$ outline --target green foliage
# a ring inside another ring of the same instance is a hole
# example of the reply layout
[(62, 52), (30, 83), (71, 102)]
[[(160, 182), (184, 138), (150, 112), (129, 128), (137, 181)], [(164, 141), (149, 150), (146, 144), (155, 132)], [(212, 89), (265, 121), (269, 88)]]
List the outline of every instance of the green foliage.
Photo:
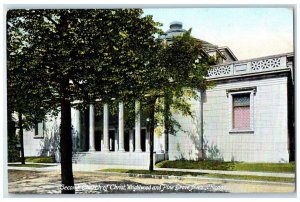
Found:
[(7, 152), (8, 162), (14, 162), (19, 160), (19, 152), (17, 148), (18, 140), (15, 133), (16, 133), (15, 122), (15, 121), (9, 112), (8, 110), (8, 118), (7, 122), (8, 122), (7, 138), (8, 154)]
[(50, 156), (46, 157), (47, 156), (41, 157), (35, 157), (31, 156), (33, 157), (26, 157), (25, 160), (26, 162), (39, 163), (56, 163), (55, 158), (54, 156)]
[(191, 36), (191, 30), (190, 30), (181, 36), (174, 37), (172, 42), (168, 44), (166, 43), (160, 43), (158, 51), (154, 55), (149, 65), (152, 65), (151, 72), (148, 72), (149, 75), (145, 85), (147, 90), (147, 98), (151, 99), (156, 98), (155, 110), (156, 114), (154, 122), (155, 125), (159, 124), (163, 124), (167, 133), (175, 134), (178, 130), (182, 130), (181, 126), (178, 121), (174, 118), (173, 114), (178, 113), (187, 116), (194, 116), (192, 114), (190, 100), (199, 98), (198, 94), (199, 90), (204, 90), (209, 85), (205, 78), (209, 64), (209, 59), (204, 57), (200, 57), (201, 53), (201, 43)]
[(159, 163), (158, 167), (163, 168), (168, 168), (195, 169), (214, 170), (231, 170), (233, 167), (234, 169), (234, 163), (230, 162), (216, 161), (209, 160), (203, 161), (182, 160), (176, 160), (174, 161), (164, 161)]
[[(160, 31), (156, 27), (160, 24), (153, 21), (151, 16), (142, 17), (142, 9), (85, 9), (79, 10), (61, 9), (37, 10), (33, 9), (21, 10), (16, 9), (7, 11), (8, 43), (8, 66), (9, 70), (8, 89), (11, 100), (8, 106), (12, 114), (15, 111), (30, 115), (35, 119), (44, 117), (46, 113), (59, 107), (62, 113), (60, 146), (62, 155), (62, 183), (70, 185), (74, 185), (72, 173), (68, 172), (71, 166), (72, 143), (70, 105), (78, 109), (86, 109), (88, 104), (93, 103), (95, 99), (101, 99), (100, 105), (109, 101), (113, 98), (124, 100), (128, 103), (144, 95), (144, 89), (148, 90), (144, 85), (148, 78), (151, 66), (147, 64), (152, 60), (153, 53), (157, 50), (158, 44), (154, 39), (154, 35)], [(79, 104), (74, 103), (78, 100), (83, 101)], [(40, 108), (43, 113), (38, 114)]]
[(288, 163), (255, 163), (233, 162), (216, 161), (210, 160), (196, 161), (186, 160), (177, 160), (175, 161), (164, 161), (157, 164), (156, 165), (157, 167), (162, 168), (166, 168), (197, 169), (218, 170), (224, 170), (243, 171), (247, 171), (268, 172), (281, 172), (294, 173), (295, 171), (295, 164), (294, 162)]
[[(205, 88), (206, 60), (199, 58), (200, 44), (190, 36), (190, 31), (182, 36), (176, 37), (172, 43), (167, 46), (154, 38), (155, 34), (162, 32), (157, 28), (160, 24), (152, 20), (152, 16), (141, 17), (142, 9), (104, 9), (78, 10), (9, 10), (7, 14), (9, 69), (9, 93), (16, 104), (11, 103), (13, 112), (17, 109), (31, 109), (27, 114), (36, 115), (27, 119), (42, 119), (47, 111), (57, 109), (62, 94), (66, 94), (69, 101), (82, 100), (82, 104), (73, 104), (74, 108), (85, 109), (88, 103), (99, 97), (105, 103), (113, 97), (131, 103), (138, 98), (143, 102), (144, 106), (148, 106), (147, 93), (151, 97), (161, 96), (166, 93), (171, 93), (175, 99), (172, 106), (189, 115), (188, 107), (182, 99), (183, 92), (182, 87), (195, 88)], [(67, 89), (62, 89), (60, 83), (66, 79), (71, 82)], [(19, 83), (21, 76), (23, 82)]]
[[(10, 95), (9, 106), (13, 111), (24, 110), (23, 114), (30, 109), (28, 114), (38, 116), (31, 119), (41, 119), (49, 109), (54, 110), (59, 106), (62, 94), (67, 94), (67, 98), (71, 101), (80, 100), (84, 102), (72, 106), (80, 109), (86, 109), (89, 103), (100, 97), (104, 103), (113, 98), (131, 102), (139, 95), (143, 94), (144, 82), (148, 75), (144, 73), (149, 70), (150, 66), (146, 64), (151, 60), (153, 54), (157, 49), (157, 43), (154, 39), (154, 35), (161, 32), (157, 27), (159, 23), (153, 21), (151, 16), (142, 17), (142, 9), (107, 9), (73, 10), (64, 9), (60, 10), (8, 10), (7, 16), (8, 38), (8, 82), (9, 86), (8, 91)], [(71, 85), (62, 89), (60, 83), (65, 80), (69, 80)]]
[(206, 145), (205, 147), (207, 155), (207, 159), (210, 160), (224, 161), (223, 160), (223, 158), (220, 151), (217, 146), (218, 145), (210, 145), (212, 146)]
[[(72, 107), (79, 109), (86, 109), (89, 103), (94, 103), (94, 99), (101, 99), (96, 108), (101, 107), (102, 103), (111, 102), (112, 97), (116, 99), (110, 109), (113, 114), (117, 111), (117, 103), (122, 100), (130, 113), (126, 113), (126, 124), (132, 125), (134, 114), (133, 104), (136, 99), (140, 100), (146, 117), (150, 117), (151, 131), (162, 119), (151, 117), (154, 108), (155, 112), (167, 115), (168, 128), (172, 131), (176, 126), (180, 128), (180, 124), (170, 117), (169, 108), (177, 109), (185, 115), (192, 115), (186, 98), (197, 98), (197, 94), (192, 89), (205, 89), (207, 85), (205, 78), (209, 61), (203, 57), (199, 57), (201, 50), (201, 44), (191, 36), (191, 29), (182, 36), (175, 37), (172, 43), (167, 44), (155, 39), (155, 35), (160, 34), (159, 23), (153, 21), (152, 16), (142, 17), (143, 10), (139, 9), (86, 9), (78, 10), (62, 9), (48, 10), (42, 9), (38, 10), (32, 9), (22, 10), (16, 9), (7, 11), (8, 43), (8, 93), (10, 98), (8, 106), (11, 112), (16, 111), (24, 114), (28, 122), (44, 118), (46, 113), (52, 111), (57, 112), (58, 107), (69, 106), (62, 103), (73, 102)], [(165, 108), (155, 104), (158, 98), (169, 97), (169, 107)], [(65, 131), (71, 132), (64, 126)], [(81, 103), (75, 104), (78, 99)]]
[(295, 171), (295, 162), (285, 163), (250, 163), (238, 162), (240, 163), (236, 163), (234, 167), (234, 170), (245, 171), (258, 171), (275, 172), (281, 172), (294, 173)]
[(8, 162), (15, 162), (19, 161), (19, 150), (17, 148), (18, 141), (16, 137), (14, 136), (8, 136)]

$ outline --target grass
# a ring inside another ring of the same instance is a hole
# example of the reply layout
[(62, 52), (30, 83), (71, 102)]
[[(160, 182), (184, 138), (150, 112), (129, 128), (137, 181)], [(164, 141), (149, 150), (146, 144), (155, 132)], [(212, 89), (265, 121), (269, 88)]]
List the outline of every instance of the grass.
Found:
[(235, 170), (244, 171), (260, 171), (277, 172), (294, 173), (295, 171), (295, 163), (293, 162), (289, 163), (251, 163), (237, 163), (234, 168)]
[(54, 156), (50, 156), (48, 157), (25, 157), (25, 162), (41, 163), (56, 163), (55, 158)]
[(29, 167), (38, 168), (45, 167), (54, 166), (52, 165), (37, 164), (32, 164), (28, 163), (30, 164), (8, 164), (8, 166), (21, 167)]
[(213, 161), (209, 160), (203, 161), (195, 161), (181, 160), (178, 160), (174, 161), (163, 161), (155, 165), (160, 168), (167, 168), (196, 169), (217, 170), (241, 171), (254, 171), (271, 172), (275, 172), (294, 173), (295, 171), (295, 164), (294, 162), (288, 163), (253, 163), (235, 162), (231, 162)]
[(282, 182), (287, 182), (291, 183), (296, 182), (294, 178), (279, 177), (259, 176), (234, 175), (216, 174), (211, 174), (199, 173), (189, 172), (169, 171), (153, 171), (151, 172), (147, 170), (136, 170), (116, 169), (102, 169), (104, 170), (100, 170), (100, 172), (109, 172), (122, 173), (137, 174), (154, 175), (158, 175), (179, 176), (198, 176), (214, 178), (231, 179), (250, 180), (261, 181)]

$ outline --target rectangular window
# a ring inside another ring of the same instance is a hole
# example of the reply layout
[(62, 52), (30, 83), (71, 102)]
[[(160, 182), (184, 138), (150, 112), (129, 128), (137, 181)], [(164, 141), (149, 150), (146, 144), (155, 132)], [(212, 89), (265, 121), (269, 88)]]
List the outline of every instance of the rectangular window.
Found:
[(233, 98), (233, 129), (239, 129), (237, 130), (244, 129), (250, 129), (250, 93), (246, 93), (248, 94), (237, 94), (232, 96)]
[(39, 122), (35, 124), (35, 136), (42, 137), (43, 137), (44, 131), (44, 123), (43, 122)]

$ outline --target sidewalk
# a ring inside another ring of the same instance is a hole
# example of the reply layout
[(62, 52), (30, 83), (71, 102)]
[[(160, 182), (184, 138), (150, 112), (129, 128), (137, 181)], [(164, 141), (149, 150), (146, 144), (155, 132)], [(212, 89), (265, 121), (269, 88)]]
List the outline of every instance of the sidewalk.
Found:
[(20, 165), (20, 163), (18, 162), (15, 163), (9, 163), (10, 165), (8, 166), (7, 164), (7, 169), (10, 170), (17, 170), (34, 171), (60, 171), (60, 163), (40, 163), (30, 162), (26, 162), (26, 164), (30, 164), (45, 165), (50, 165), (46, 167), (28, 167), (16, 166), (12, 166), (13, 164)]
[[(166, 171), (187, 172), (193, 173), (216, 174), (230, 175), (259, 176), (276, 177), (295, 178), (295, 174), (293, 173), (285, 173), (265, 172), (243, 171), (236, 171), (214, 170), (206, 170), (190, 169), (186, 169), (164, 168), (155, 168), (156, 171)], [(73, 171), (93, 172), (97, 172), (98, 170), (110, 168), (113, 169), (113, 168), (126, 169), (142, 169), (140, 168), (135, 166), (127, 167), (126, 168), (122, 166), (118, 165), (113, 165), (115, 166), (110, 165), (90, 164), (73, 164)], [(54, 166), (36, 168), (32, 167), (26, 167), (8, 166), (8, 169), (19, 170), (45, 171), (60, 171), (60, 163), (34, 163), (28, 162), (28, 164), (35, 164), (52, 165)]]
[(160, 171), (174, 171), (185, 172), (200, 173), (211, 174), (215, 174), (234, 175), (238, 175), (257, 176), (262, 176), (275, 177), (279, 177), (294, 178), (296, 174), (292, 173), (287, 173), (263, 172), (245, 171), (234, 171), (216, 170), (207, 170), (189, 169), (184, 169), (166, 168), (155, 168), (155, 170)]

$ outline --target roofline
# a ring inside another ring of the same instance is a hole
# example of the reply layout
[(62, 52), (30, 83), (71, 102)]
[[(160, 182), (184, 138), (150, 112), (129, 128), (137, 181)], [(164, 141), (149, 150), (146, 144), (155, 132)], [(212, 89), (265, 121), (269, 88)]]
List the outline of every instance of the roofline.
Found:
[(237, 62), (238, 60), (238, 59), (228, 46), (222, 46), (217, 49), (224, 49), (228, 50), (228, 51), (233, 57)]
[(294, 52), (287, 52), (289, 53), (285, 53), (279, 54), (271, 55), (255, 58), (251, 58), (243, 60), (241, 60), (230, 62), (220, 64), (212, 66), (212, 67), (217, 66), (221, 66), (225, 65), (234, 64), (240, 63), (253, 61), (254, 60), (258, 60), (267, 59), (273, 57), (280, 57), (285, 56), (289, 57), (294, 56)]
[(226, 80), (239, 78), (252, 77), (264, 75), (276, 74), (280, 73), (291, 72), (291, 69), (285, 68), (286, 69), (281, 69), (273, 70), (262, 72), (256, 72), (241, 74), (233, 75), (229, 76), (225, 76), (213, 78), (206, 78), (208, 82), (209, 81), (215, 81)]

